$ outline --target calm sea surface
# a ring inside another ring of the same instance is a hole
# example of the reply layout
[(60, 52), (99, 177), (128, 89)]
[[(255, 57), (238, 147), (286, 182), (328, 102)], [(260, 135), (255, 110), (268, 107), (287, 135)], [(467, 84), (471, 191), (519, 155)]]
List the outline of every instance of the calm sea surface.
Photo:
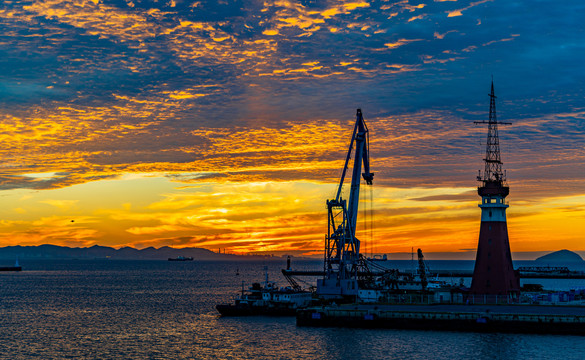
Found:
[[(220, 318), (214, 307), (216, 303), (230, 302), (244, 284), (264, 280), (263, 265), (268, 266), (270, 278), (282, 285), (287, 285), (279, 273), (285, 262), (199, 262), (74, 260), (62, 261), (23, 261), (24, 271), (17, 273), (0, 273), (0, 359), (234, 359), (583, 359), (585, 355), (585, 337), (464, 333), (423, 331), (365, 330), (330, 328), (296, 328), (294, 318), (249, 317), (245, 318)], [(320, 262), (297, 262), (295, 268), (320, 269)], [(455, 268), (453, 263), (428, 262), (432, 267)], [(467, 268), (471, 262), (458, 262), (458, 267)]]

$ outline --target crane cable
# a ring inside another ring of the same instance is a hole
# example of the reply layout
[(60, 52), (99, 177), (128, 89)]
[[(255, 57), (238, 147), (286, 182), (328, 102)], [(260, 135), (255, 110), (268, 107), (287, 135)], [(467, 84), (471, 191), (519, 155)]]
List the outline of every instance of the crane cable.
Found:
[(370, 185), (370, 217), (369, 215), (370, 221), (370, 242), (374, 252), (377, 252), (377, 248), (373, 238), (374, 215), (373, 206), (373, 200), (374, 202), (373, 193), (373, 185)]
[(367, 259), (368, 255), (368, 247), (371, 246), (367, 240), (366, 236), (367, 232), (367, 206), (366, 202), (367, 202), (366, 196), (367, 196), (364, 189), (364, 186), (360, 186), (360, 196), (362, 204), (363, 230), (362, 228), (361, 234), (365, 236), (363, 236), (364, 248), (364, 254)]
[[(364, 252), (367, 258), (368, 252), (371, 258), (377, 251), (377, 247), (373, 239), (374, 216), (373, 205), (373, 189), (372, 185), (364, 184), (360, 189), (360, 193), (362, 200), (363, 206), (362, 204), (363, 224), (363, 231), (362, 231), (364, 242)], [(364, 189), (364, 186), (367, 186), (369, 188), (369, 192)], [(369, 230), (368, 227), (368, 221), (369, 223)]]

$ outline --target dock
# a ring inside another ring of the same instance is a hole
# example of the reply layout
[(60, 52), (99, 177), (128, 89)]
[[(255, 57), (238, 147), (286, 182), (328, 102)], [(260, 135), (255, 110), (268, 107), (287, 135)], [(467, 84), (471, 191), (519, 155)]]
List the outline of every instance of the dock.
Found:
[[(522, 267), (517, 269), (521, 279), (585, 279), (585, 271), (571, 271), (565, 268), (559, 271), (558, 268), (541, 267), (537, 268)], [(473, 270), (437, 270), (432, 272), (432, 275), (441, 278), (469, 278), (473, 276)], [(282, 272), (284, 276), (325, 276), (325, 271), (321, 270), (297, 270), (283, 269)], [(384, 275), (384, 271), (373, 271), (368, 273), (359, 273), (360, 276), (364, 276), (368, 275), (373, 276), (380, 276)], [(399, 275), (406, 275), (411, 274), (406, 272), (399, 272)]]
[[(585, 279), (585, 272), (581, 271), (568, 271), (570, 270), (563, 271), (549, 270), (545, 267), (541, 268), (519, 268), (518, 270), (520, 279)], [(455, 270), (452, 271), (448, 270), (439, 270), (432, 273), (434, 276), (443, 277), (450, 277), (454, 278), (469, 277), (473, 277), (473, 271)]]
[(439, 330), (477, 332), (495, 332), (518, 333), (585, 335), (585, 306), (549, 306), (527, 305), (452, 305), (448, 304), (428, 305), (397, 305), (355, 304), (353, 305), (334, 305), (308, 308), (297, 311), (297, 326), (406, 329), (417, 330)]
[[(520, 267), (519, 272), (520, 279), (585, 279), (585, 272), (581, 271), (536, 271), (524, 270)], [(432, 272), (432, 275), (441, 278), (469, 278), (473, 276), (473, 270), (438, 270)], [(282, 273), (286, 276), (325, 276), (325, 272), (321, 270), (307, 271), (284, 270), (283, 268)], [(367, 275), (374, 276), (382, 276), (385, 272), (376, 271), (378, 272), (362, 273), (358, 274), (361, 276)], [(405, 272), (400, 272), (399, 275), (405, 275), (410, 274)]]

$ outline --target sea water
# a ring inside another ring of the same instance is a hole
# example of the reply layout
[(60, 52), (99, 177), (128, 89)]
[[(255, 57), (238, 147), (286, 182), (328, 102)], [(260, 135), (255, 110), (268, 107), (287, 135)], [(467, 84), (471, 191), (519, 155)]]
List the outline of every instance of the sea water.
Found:
[[(102, 260), (21, 260), (24, 271), (16, 273), (0, 273), (0, 359), (369, 359), (582, 359), (585, 353), (585, 337), (419, 331), (296, 327), (294, 317), (244, 317), (221, 318), (215, 309), (215, 304), (231, 302), (244, 285), (265, 281), (265, 265), (270, 279), (282, 286), (287, 285), (280, 272), (286, 261), (254, 261), (240, 262), (194, 261), (186, 262)], [(322, 265), (317, 260), (293, 263), (296, 269), (319, 269)], [(462, 262), (446, 266), (470, 266)], [(431, 268), (441, 264), (429, 262)]]

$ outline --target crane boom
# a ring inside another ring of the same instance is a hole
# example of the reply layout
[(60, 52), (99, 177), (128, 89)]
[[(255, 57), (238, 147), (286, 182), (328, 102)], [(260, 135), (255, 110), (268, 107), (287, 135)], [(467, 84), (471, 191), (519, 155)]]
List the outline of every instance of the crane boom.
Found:
[(372, 185), (373, 177), (374, 173), (370, 173), (369, 162), (369, 141), (368, 130), (362, 116), (361, 109), (357, 109), (356, 120), (356, 124), (357, 134), (354, 129), (354, 137), (356, 145), (355, 154), (350, 192), (348, 211), (349, 215), (350, 225), (352, 228), (352, 233), (355, 234), (358, 209), (360, 184), (360, 177), (362, 161), (364, 166), (364, 173), (361, 174), (368, 185)]

